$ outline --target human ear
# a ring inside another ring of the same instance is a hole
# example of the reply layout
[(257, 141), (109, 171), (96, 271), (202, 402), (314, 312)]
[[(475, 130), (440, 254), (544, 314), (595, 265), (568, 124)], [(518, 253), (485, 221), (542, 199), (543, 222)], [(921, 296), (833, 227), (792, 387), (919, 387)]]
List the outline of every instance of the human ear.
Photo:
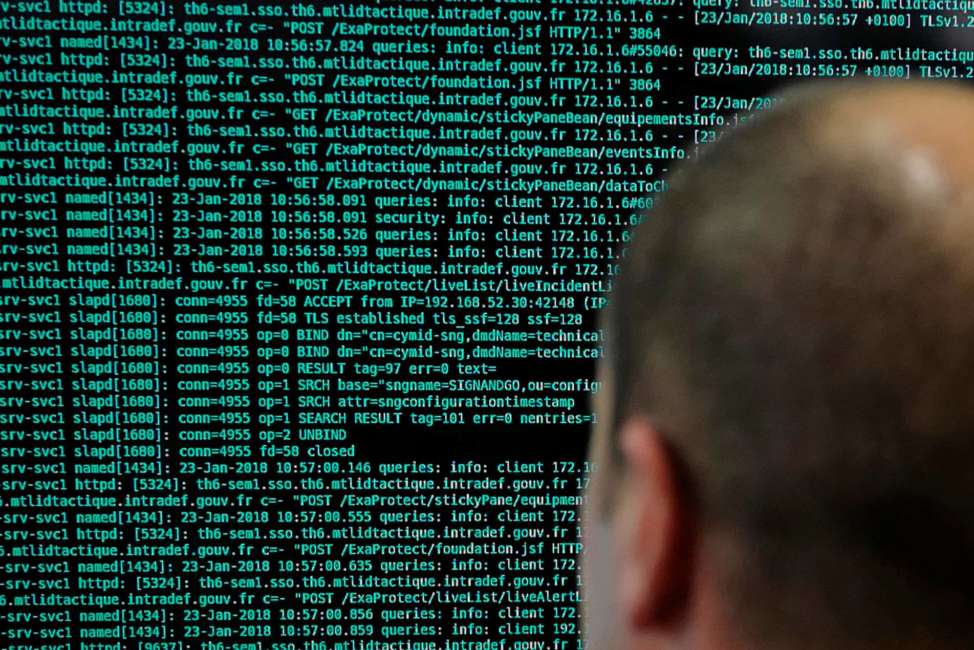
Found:
[(689, 534), (690, 516), (687, 497), (680, 481), (677, 460), (663, 436), (648, 417), (634, 416), (626, 421), (619, 432), (619, 443), (623, 454), (625, 477), (622, 483), (617, 524), (618, 551), (622, 566), (621, 601), (626, 619), (634, 628), (645, 630), (671, 623), (684, 607), (690, 580), (690, 559)]

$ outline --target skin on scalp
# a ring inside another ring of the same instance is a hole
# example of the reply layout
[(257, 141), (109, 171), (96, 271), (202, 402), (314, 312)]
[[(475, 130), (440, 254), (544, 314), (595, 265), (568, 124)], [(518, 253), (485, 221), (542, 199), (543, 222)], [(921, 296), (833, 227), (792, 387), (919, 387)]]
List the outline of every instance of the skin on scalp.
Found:
[[(814, 329), (820, 306), (844, 308), (835, 321), (820, 321), (842, 335), (852, 330), (855, 349), (835, 352), (838, 372), (879, 363), (879, 374), (915, 370), (923, 364), (921, 353), (908, 347), (888, 353), (882, 347), (907, 330), (887, 330), (882, 318), (857, 323), (855, 278), (857, 246), (863, 251), (863, 284), (880, 277), (880, 289), (929, 287), (929, 294), (904, 301), (904, 310), (953, 306), (966, 291), (974, 304), (974, 109), (974, 95), (967, 86), (946, 82), (868, 82), (816, 82), (786, 89), (782, 96), (791, 106), (807, 100), (815, 104), (815, 113), (800, 113), (800, 145), (791, 144), (790, 155), (804, 146), (810, 166), (833, 167), (848, 177), (861, 172), (862, 190), (876, 199), (868, 208), (896, 205), (902, 208), (891, 221), (896, 232), (873, 246), (872, 231), (853, 222), (843, 223), (848, 238), (838, 238), (836, 229), (819, 229), (799, 221), (776, 220), (774, 215), (792, 203), (787, 191), (800, 192), (800, 184), (779, 192), (770, 180), (765, 193), (751, 178), (739, 192), (754, 191), (752, 212), (740, 208), (751, 197), (733, 196), (727, 199), (735, 218), (723, 222), (718, 216), (694, 222), (691, 249), (716, 276), (743, 274), (748, 298), (769, 310), (770, 327), (788, 325), (787, 317), (774, 312), (776, 299), (792, 280), (798, 283), (786, 309), (807, 309)], [(725, 499), (716, 492), (755, 471), (747, 440), (712, 441), (705, 434), (715, 420), (685, 363), (688, 351), (672, 343), (681, 323), (666, 323), (646, 351), (613, 350), (609, 344), (598, 371), (601, 384), (593, 400), (596, 422), (589, 453), (597, 468), (589, 485), (582, 530), (591, 533), (585, 543), (584, 572), (585, 625), (608, 650), (623, 637), (628, 647), (657, 647), (635, 643), (638, 637), (621, 633), (623, 622), (602, 609), (614, 584), (595, 574), (609, 565), (612, 511), (617, 499), (623, 499), (632, 477), (622, 467), (615, 436), (625, 419), (643, 413), (675, 437), (673, 444), (693, 479), (701, 483), (704, 498)], [(752, 608), (768, 608), (770, 621), (777, 615), (786, 627), (802, 620), (800, 612), (826, 609), (830, 595), (815, 592), (815, 582), (783, 595), (788, 604), (769, 601), (767, 592), (723, 589), (726, 584), (754, 584), (747, 573), (759, 572), (752, 553), (745, 552), (733, 526), (704, 521), (697, 550), (690, 607), (699, 629), (683, 632), (688, 648), (748, 647), (741, 621)], [(952, 366), (946, 345), (931, 352), (944, 360), (944, 378), (921, 385), (904, 406), (903, 420), (920, 431), (946, 431), (956, 422), (974, 422), (974, 410), (944, 406), (967, 393), (957, 386), (964, 369)], [(962, 341), (970, 330), (971, 314), (935, 313), (932, 327), (942, 327), (945, 340)], [(813, 467), (819, 451), (814, 440), (791, 440), (790, 454), (808, 454), (810, 465), (796, 468), (813, 479), (828, 467)], [(829, 570), (853, 583), (861, 558), (837, 558)], [(849, 463), (876, 453), (880, 443), (850, 442)], [(933, 252), (931, 268), (905, 263), (918, 246)], [(809, 270), (778, 272), (797, 251), (808, 258)], [(733, 189), (734, 171), (716, 162), (714, 182)], [(870, 647), (869, 628), (861, 639), (832, 638), (837, 647)], [(900, 638), (903, 647), (941, 647), (924, 635)], [(629, 363), (629, 379), (618, 394), (616, 354)], [(795, 578), (834, 558), (810, 557), (806, 566), (795, 562)], [(734, 512), (736, 495), (728, 494), (718, 513)], [(803, 179), (802, 161), (790, 160), (792, 179)], [(760, 459), (790, 458), (767, 452), (779, 443), (767, 442)], [(675, 172), (688, 175), (690, 185), (701, 182), (685, 164)], [(621, 273), (645, 271), (644, 266), (632, 261)], [(804, 346), (799, 332), (783, 340)], [(823, 213), (835, 197), (822, 193)], [(768, 468), (769, 475), (787, 474), (789, 469)], [(812, 612), (804, 620), (814, 625), (822, 622)], [(934, 497), (948, 479), (929, 488)], [(824, 629), (812, 647), (832, 634)], [(800, 498), (812, 502), (818, 494), (800, 494)], [(642, 385), (653, 387), (645, 400)], [(826, 265), (837, 258), (835, 272)], [(889, 453), (909, 453), (910, 446)], [(739, 602), (746, 592), (755, 598)], [(601, 548), (588, 549), (589, 539)], [(657, 205), (666, 210), (666, 197)]]
[[(913, 85), (891, 82), (863, 86), (849, 93), (838, 95), (833, 99), (831, 111), (820, 127), (823, 141), (838, 148), (868, 146), (869, 140), (879, 133), (895, 138), (891, 145), (906, 150), (921, 149), (929, 154), (935, 167), (962, 185), (969, 185), (974, 176), (974, 159), (971, 155), (971, 147), (974, 142), (974, 124), (971, 120), (971, 112), (974, 108), (974, 94), (967, 87), (933, 82)], [(896, 133), (884, 133), (882, 129), (870, 130), (870, 124), (888, 124)]]

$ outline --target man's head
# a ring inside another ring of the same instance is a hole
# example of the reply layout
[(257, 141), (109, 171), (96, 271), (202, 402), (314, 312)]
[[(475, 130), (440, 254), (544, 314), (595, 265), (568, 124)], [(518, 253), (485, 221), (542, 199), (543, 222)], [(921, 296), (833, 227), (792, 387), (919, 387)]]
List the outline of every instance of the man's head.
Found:
[(818, 82), (785, 90), (774, 109), (750, 117), (670, 175), (668, 188), (632, 235), (603, 314), (604, 341), (591, 458), (596, 463), (583, 516), (585, 628), (590, 648), (974, 648), (974, 461), (974, 91), (947, 82)]

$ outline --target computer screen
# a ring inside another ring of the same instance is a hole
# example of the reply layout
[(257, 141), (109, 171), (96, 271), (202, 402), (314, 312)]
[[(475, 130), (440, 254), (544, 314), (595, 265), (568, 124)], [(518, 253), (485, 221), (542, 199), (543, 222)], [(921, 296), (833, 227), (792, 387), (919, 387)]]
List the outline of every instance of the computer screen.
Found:
[(331, 2), (25, 0), (0, 3), (0, 616), (4, 648), (565, 650), (581, 648), (577, 567), (579, 506), (589, 469), (586, 454), (601, 337), (595, 320), (629, 235), (666, 190), (666, 171), (747, 115), (774, 106), (774, 88), (803, 79), (844, 77), (967, 78), (974, 75), (970, 5), (963, 0), (624, 0), (613, 2)]

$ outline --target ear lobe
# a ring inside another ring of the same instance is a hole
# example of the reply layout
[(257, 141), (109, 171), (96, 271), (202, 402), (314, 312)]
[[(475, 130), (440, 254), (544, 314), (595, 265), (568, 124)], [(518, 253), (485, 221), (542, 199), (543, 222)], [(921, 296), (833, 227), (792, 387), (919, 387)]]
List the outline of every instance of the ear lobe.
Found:
[(635, 417), (627, 421), (620, 432), (620, 444), (623, 451), (627, 476), (624, 485), (619, 514), (619, 549), (622, 569), (621, 597), (628, 621), (637, 629), (645, 629), (668, 624), (678, 617), (684, 607), (690, 583), (690, 560), (692, 553), (690, 546), (688, 500), (681, 490), (676, 460), (664, 438), (647, 418)]

